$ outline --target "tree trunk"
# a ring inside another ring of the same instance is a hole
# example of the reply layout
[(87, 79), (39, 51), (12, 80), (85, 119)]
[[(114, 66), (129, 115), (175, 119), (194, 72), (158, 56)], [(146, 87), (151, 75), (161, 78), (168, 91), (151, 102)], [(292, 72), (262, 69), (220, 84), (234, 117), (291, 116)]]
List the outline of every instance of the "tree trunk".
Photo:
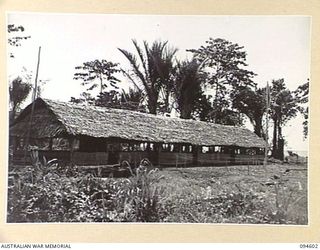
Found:
[(284, 156), (284, 140), (282, 136), (282, 128), (279, 120), (278, 125), (278, 144), (277, 155), (277, 159), (282, 160), (283, 162)]
[(180, 117), (182, 119), (191, 119), (191, 113), (187, 111), (183, 110), (185, 111), (181, 112)]
[(262, 121), (259, 119), (255, 121), (254, 132), (255, 133), (260, 137), (262, 137)]
[(165, 104), (165, 111), (169, 113), (170, 112), (169, 107), (169, 97), (170, 93), (168, 89), (165, 94), (166, 95), (165, 98), (164, 102)]
[(182, 108), (181, 106), (180, 117), (180, 118), (185, 119), (191, 119), (191, 110), (190, 105), (186, 104), (188, 105), (185, 104)]
[(277, 132), (278, 126), (277, 117), (276, 117), (272, 120), (274, 120), (273, 133), (273, 142), (272, 153), (272, 157), (277, 158), (277, 148), (278, 150), (277, 143), (277, 137), (278, 139)]
[(278, 150), (277, 159), (281, 160), (282, 162), (284, 159), (284, 140), (283, 138), (279, 138), (278, 143)]
[(148, 100), (148, 105), (149, 113), (154, 114), (158, 113), (157, 112), (157, 99), (156, 101), (154, 97), (149, 97)]
[(99, 77), (100, 79), (100, 95), (103, 91), (103, 80), (101, 75), (101, 73)]

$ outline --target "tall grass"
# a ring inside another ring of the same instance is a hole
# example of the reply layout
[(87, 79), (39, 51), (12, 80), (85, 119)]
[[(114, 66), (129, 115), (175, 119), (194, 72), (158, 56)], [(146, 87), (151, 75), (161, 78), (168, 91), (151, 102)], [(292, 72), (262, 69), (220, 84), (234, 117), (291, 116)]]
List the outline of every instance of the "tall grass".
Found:
[(112, 215), (114, 220), (122, 221), (141, 222), (154, 222), (161, 221), (164, 213), (163, 206), (163, 188), (156, 185), (162, 178), (158, 169), (149, 169), (149, 165), (142, 161), (139, 167), (135, 171), (131, 171), (132, 175), (131, 177), (120, 181), (116, 179), (112, 185), (114, 191), (110, 201), (113, 205)]
[(7, 222), (165, 222), (220, 223), (289, 224), (307, 224), (307, 216), (306, 205), (307, 199), (305, 190), (300, 191), (298, 186), (284, 177), (272, 180), (265, 175), (273, 172), (273, 168), (268, 172), (253, 168), (249, 177), (246, 172), (246, 168), (231, 168), (226, 172), (221, 168), (178, 169), (174, 171), (164, 170), (160, 171), (152, 166), (148, 160), (144, 159), (136, 169), (131, 169), (130, 164), (125, 164), (132, 176), (126, 178), (102, 178), (90, 173), (81, 172), (75, 167), (67, 167), (63, 168), (54, 160), (48, 161), (44, 158), (40, 159), (38, 154), (34, 152), (31, 157), (33, 166), (10, 174), (15, 178), (8, 186), (8, 197)]
[(10, 222), (153, 222), (161, 220), (162, 213), (162, 188), (155, 185), (161, 178), (158, 169), (150, 169), (150, 164), (145, 159), (135, 171), (131, 170), (132, 176), (124, 179), (115, 179), (113, 178), (103, 179), (92, 174), (77, 172), (72, 177), (67, 169), (60, 169), (55, 160), (47, 161), (44, 157), (41, 161), (37, 153), (33, 152), (31, 156), (33, 166), (30, 168), (26, 168), (15, 174), (15, 180), (8, 186), (8, 198), (7, 221)]

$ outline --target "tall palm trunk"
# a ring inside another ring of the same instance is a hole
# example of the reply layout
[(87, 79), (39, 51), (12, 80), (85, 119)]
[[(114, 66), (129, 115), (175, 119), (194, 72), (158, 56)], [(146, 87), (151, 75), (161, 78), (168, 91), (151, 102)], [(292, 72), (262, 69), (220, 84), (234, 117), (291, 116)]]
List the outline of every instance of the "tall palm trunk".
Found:
[(272, 156), (275, 158), (277, 158), (278, 146), (278, 132), (277, 134), (278, 128), (278, 122), (277, 117), (274, 117), (273, 135), (273, 139)]
[(254, 133), (258, 135), (260, 137), (262, 137), (262, 121), (261, 119), (257, 119), (255, 120), (254, 129)]
[(158, 98), (157, 98), (153, 95), (154, 96), (149, 96), (148, 101), (147, 108), (148, 106), (149, 113), (153, 114), (157, 114), (157, 110)]

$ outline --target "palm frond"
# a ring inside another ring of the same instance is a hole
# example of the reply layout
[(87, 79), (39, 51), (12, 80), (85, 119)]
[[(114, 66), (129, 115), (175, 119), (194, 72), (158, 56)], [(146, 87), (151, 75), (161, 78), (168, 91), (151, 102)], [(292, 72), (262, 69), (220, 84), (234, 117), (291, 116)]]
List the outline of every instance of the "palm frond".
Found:
[(144, 69), (145, 77), (148, 78), (147, 64), (145, 63), (147, 63), (144, 55), (136, 40), (134, 39), (132, 39), (132, 41), (138, 53), (139, 58), (140, 58), (143, 69)]
[(119, 51), (127, 58), (131, 65), (134, 71), (134, 72), (138, 77), (142, 83), (145, 87), (147, 89), (149, 87), (147, 82), (143, 74), (140, 70), (139, 68), (139, 64), (138, 64), (135, 56), (131, 53), (125, 50), (118, 48)]

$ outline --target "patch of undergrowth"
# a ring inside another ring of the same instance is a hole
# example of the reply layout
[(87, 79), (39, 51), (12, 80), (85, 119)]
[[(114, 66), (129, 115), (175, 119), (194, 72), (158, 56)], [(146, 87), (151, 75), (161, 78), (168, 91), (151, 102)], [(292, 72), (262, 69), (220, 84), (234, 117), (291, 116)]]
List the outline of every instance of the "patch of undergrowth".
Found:
[(16, 172), (12, 176), (13, 179), (9, 185), (8, 190), (7, 221), (10, 222), (152, 222), (161, 221), (164, 213), (162, 209), (161, 197), (162, 193), (162, 188), (155, 185), (161, 178), (158, 169), (149, 169), (147, 165), (141, 164), (135, 171), (131, 171), (132, 175), (130, 178), (120, 179), (107, 178), (105, 179), (89, 174), (78, 172), (72, 167), (67, 167), (62, 169), (53, 161), (48, 162), (44, 159), (40, 161), (38, 155), (33, 155), (33, 166)]
[(199, 177), (192, 178), (192, 170), (187, 170), (188, 176), (181, 170), (168, 173), (154, 168), (146, 161), (141, 162), (140, 166), (133, 171), (129, 168), (132, 175), (128, 178), (101, 178), (91, 174), (79, 172), (76, 167), (66, 167), (62, 168), (54, 161), (40, 160), (36, 153), (33, 157), (33, 166), (15, 171), (12, 175), (8, 190), (7, 222), (165, 222), (194, 223), (238, 223), (271, 224), (307, 224), (307, 202), (306, 193), (302, 191), (293, 183), (288, 184), (283, 178), (267, 182), (263, 173), (259, 176), (253, 172), (250, 176), (241, 177), (238, 172), (233, 176), (229, 170), (225, 172), (221, 169), (212, 171), (211, 176), (206, 168), (206, 174), (200, 176), (201, 169), (197, 169)]

